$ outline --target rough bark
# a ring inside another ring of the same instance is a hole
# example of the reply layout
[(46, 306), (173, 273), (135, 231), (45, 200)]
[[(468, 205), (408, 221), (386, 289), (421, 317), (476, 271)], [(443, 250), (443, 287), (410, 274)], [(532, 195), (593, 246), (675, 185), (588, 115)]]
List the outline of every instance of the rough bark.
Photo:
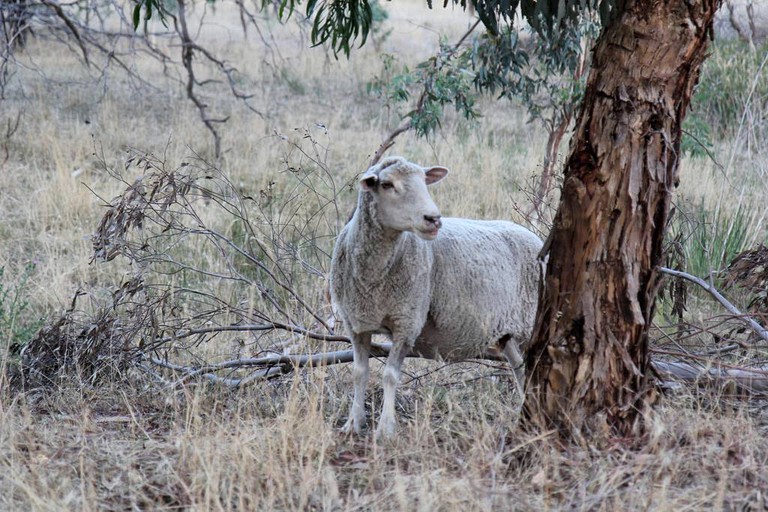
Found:
[(527, 361), (528, 387), (526, 402), (526, 420), (547, 428), (557, 428), (564, 437), (578, 439), (596, 434), (631, 435), (641, 428), (643, 412), (655, 399), (649, 383), (648, 331), (654, 311), (664, 235), (673, 192), (678, 183), (678, 160), (682, 123), (711, 36), (713, 17), (720, 0), (625, 0), (623, 12), (604, 31), (594, 48), (593, 64), (564, 172), (563, 190), (553, 227), (541, 256), (548, 256), (548, 266)]

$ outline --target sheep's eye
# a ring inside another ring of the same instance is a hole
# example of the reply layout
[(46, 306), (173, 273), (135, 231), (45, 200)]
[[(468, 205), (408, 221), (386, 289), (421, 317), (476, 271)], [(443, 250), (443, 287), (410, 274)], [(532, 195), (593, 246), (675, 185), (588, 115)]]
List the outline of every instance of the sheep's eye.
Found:
[(393, 183), (384, 181), (386, 182), (381, 182), (381, 188), (385, 190), (394, 189), (394, 187)]

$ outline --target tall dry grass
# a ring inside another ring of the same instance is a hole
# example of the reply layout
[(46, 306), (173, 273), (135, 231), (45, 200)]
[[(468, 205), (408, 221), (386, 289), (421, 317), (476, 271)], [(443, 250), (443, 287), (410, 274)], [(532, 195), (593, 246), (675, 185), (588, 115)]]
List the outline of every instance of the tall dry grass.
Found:
[[(137, 369), (127, 371), (118, 383), (63, 382), (55, 389), (14, 394), (0, 377), (0, 510), (391, 510), (596, 509), (607, 510), (756, 509), (768, 507), (768, 454), (766, 404), (693, 391), (665, 397), (650, 420), (649, 434), (641, 440), (617, 440), (605, 445), (563, 448), (546, 433), (518, 431), (511, 403), (516, 399), (505, 367), (470, 363), (455, 366), (409, 360), (398, 404), (400, 435), (391, 443), (379, 444), (369, 435), (348, 438), (337, 432), (350, 402), (349, 369), (343, 366), (311, 369), (235, 391), (193, 381), (169, 388)], [(211, 159), (213, 143), (178, 84), (165, 79), (156, 63), (140, 59), (134, 62), (155, 90), (122, 81), (117, 71), (96, 82), (70, 52), (32, 39), (2, 106), (0, 127), (22, 112), (20, 129), (6, 142), (9, 156), (0, 173), (0, 266), (4, 267), (3, 285), (13, 287), (30, 261), (36, 266), (22, 292), (30, 305), (20, 322), (52, 317), (68, 307), (75, 290), (86, 289), (95, 302), (105, 299), (131, 270), (123, 262), (91, 263), (91, 235), (104, 210), (103, 203), (123, 190), (104, 168), (123, 169), (127, 182), (140, 176), (140, 169), (125, 166), (130, 147), (160, 155), (174, 168), (195, 154)], [(221, 88), (206, 95), (213, 109), (231, 116), (221, 127), (224, 155), (218, 166), (246, 195), (287, 184), (284, 166), (309, 128), (326, 150), (327, 163), (339, 185), (365, 169), (371, 154), (399, 120), (390, 118), (381, 102), (366, 94), (365, 83), (381, 70), (380, 50), (397, 54), (401, 61), (415, 63), (436, 49), (440, 35), (456, 39), (469, 24), (461, 11), (429, 11), (416, 0), (398, 0), (389, 5), (391, 36), (338, 62), (319, 49), (309, 50), (296, 25), (271, 26), (280, 56), (273, 56), (254, 34), (243, 37), (237, 16), (225, 5), (219, 6), (202, 33), (205, 41), (247, 74), (259, 114), (244, 109)], [(433, 141), (402, 135), (393, 151), (417, 161), (447, 165), (453, 172), (433, 193), (445, 215), (523, 220), (513, 204), (526, 205), (525, 183), (538, 172), (546, 138), (515, 103), (485, 99), (482, 120), (468, 124), (449, 115)], [(765, 240), (766, 145), (749, 142), (766, 131), (745, 121), (744, 129), (714, 143), (713, 154), (727, 167), (720, 169), (703, 155), (683, 158), (681, 192), (684, 199), (731, 215), (740, 203), (750, 214), (750, 241)], [(243, 346), (231, 337), (227, 343), (204, 347), (207, 358), (225, 358), (255, 350), (251, 339)], [(374, 362), (369, 405), (373, 417), (380, 407), (379, 363)], [(340, 194), (340, 208), (349, 212), (355, 201), (353, 190)], [(202, 251), (188, 254), (192, 262), (216, 256)], [(209, 221), (226, 225), (231, 220), (219, 214)]]

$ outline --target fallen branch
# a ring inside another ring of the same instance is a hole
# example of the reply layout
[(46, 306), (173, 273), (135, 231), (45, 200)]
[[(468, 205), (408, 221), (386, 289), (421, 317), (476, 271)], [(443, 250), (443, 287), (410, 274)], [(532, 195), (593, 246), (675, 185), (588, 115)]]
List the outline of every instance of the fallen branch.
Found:
[(703, 386), (715, 386), (724, 387), (731, 381), (739, 391), (751, 394), (768, 393), (768, 370), (762, 368), (757, 370), (715, 367), (703, 367), (681, 362), (653, 361), (652, 366), (660, 377), (678, 381), (682, 381)]
[[(235, 387), (261, 379), (267, 379), (286, 374), (303, 367), (316, 367), (353, 362), (353, 350), (343, 350), (324, 353), (301, 355), (278, 355), (259, 358), (236, 359), (197, 367), (178, 365), (155, 358), (147, 358), (151, 363), (157, 366), (179, 372), (183, 374), (182, 378), (173, 383), (174, 386), (182, 383), (192, 378), (199, 377), (229, 386)], [(212, 372), (228, 369), (248, 368), (249, 367), (258, 367), (262, 370), (250, 374), (242, 378), (227, 378), (216, 375)], [(390, 345), (371, 344), (370, 357), (384, 357), (389, 354)]]
[(659, 267), (660, 272), (676, 277), (685, 279), (698, 285), (712, 296), (727, 310), (737, 318), (742, 321), (762, 339), (768, 342), (768, 330), (748, 315), (744, 314), (729, 301), (715, 288), (703, 280), (685, 272), (674, 270), (664, 267)]
[(715, 360), (711, 358), (687, 352), (683, 353), (679, 352), (657, 349), (650, 349), (655, 354), (665, 355), (677, 357), (684, 359), (690, 359), (701, 362), (700, 367), (705, 368), (713, 367), (722, 368), (738, 371), (748, 371), (768, 379), (768, 369), (759, 367), (750, 369), (740, 366), (723, 362), (719, 360)]
[[(257, 358), (238, 359), (200, 366), (189, 366), (176, 364), (153, 357), (144, 356), (142, 360), (178, 374), (178, 379), (170, 384), (175, 387), (192, 379), (202, 379), (232, 387), (238, 387), (288, 374), (300, 368), (325, 366), (353, 362), (353, 350), (339, 350), (330, 352), (299, 355), (273, 355)], [(657, 360), (652, 361), (652, 366), (662, 379), (669, 379), (704, 385), (726, 385), (732, 381), (740, 391), (751, 393), (768, 393), (768, 368), (746, 368), (713, 360), (698, 354), (671, 352), (655, 348), (652, 353), (680, 358), (674, 362)], [(158, 339), (160, 343), (193, 336), (220, 332), (281, 330), (321, 341), (352, 343), (347, 336), (315, 332), (289, 323), (265, 322), (258, 324), (243, 324), (180, 330), (173, 335)], [(714, 288), (704, 281), (687, 273), (660, 267), (661, 272), (696, 283), (712, 295), (733, 315), (743, 321), (768, 342), (768, 331), (750, 317), (743, 314)], [(390, 344), (372, 344), (370, 357), (385, 357), (389, 354)], [(230, 377), (219, 375), (221, 371), (254, 370), (241, 377)], [(504, 360), (498, 353), (488, 352), (476, 360)], [(409, 353), (407, 357), (421, 357), (415, 353)], [(695, 363), (681, 362), (688, 359)]]
[[(352, 350), (341, 350), (331, 352), (301, 355), (278, 355), (255, 358), (237, 359), (195, 367), (174, 364), (154, 357), (143, 357), (148, 361), (157, 366), (183, 374), (181, 378), (172, 384), (175, 386), (193, 378), (201, 378), (232, 387), (238, 387), (259, 380), (264, 380), (286, 374), (301, 368), (326, 366), (350, 362), (354, 360)], [(251, 367), (261, 368), (259, 370), (241, 378), (228, 378), (217, 375), (213, 372), (246, 368)], [(387, 357), (392, 345), (388, 343), (379, 344), (373, 343), (369, 352), (369, 357)], [(500, 361), (505, 359), (497, 352), (488, 352), (477, 360), (485, 360)], [(418, 353), (410, 352), (406, 357), (417, 358), (422, 358)]]

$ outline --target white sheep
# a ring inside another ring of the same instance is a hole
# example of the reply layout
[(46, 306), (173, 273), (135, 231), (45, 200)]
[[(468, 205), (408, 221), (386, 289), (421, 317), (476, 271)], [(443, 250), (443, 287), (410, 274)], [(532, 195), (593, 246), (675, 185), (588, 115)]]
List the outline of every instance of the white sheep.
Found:
[(541, 240), (528, 230), (511, 222), (442, 218), (426, 187), (441, 180), (449, 173), (445, 167), (424, 168), (399, 157), (388, 157), (361, 175), (357, 209), (338, 237), (333, 253), (330, 282), (331, 296), (336, 312), (352, 338), (354, 353), (354, 400), (344, 430), (359, 433), (365, 421), (364, 401), (369, 371), (368, 360), (372, 333), (391, 336), (392, 344), (383, 375), (384, 399), (376, 436), (392, 436), (396, 427), (394, 403), (402, 363), (409, 351), (430, 359), (459, 360), (480, 356), (489, 349), (501, 350), (515, 370), (518, 392), (523, 390), (523, 361), (519, 347), (527, 343), (532, 330), (537, 305), (540, 268), (537, 258), (542, 246)]

